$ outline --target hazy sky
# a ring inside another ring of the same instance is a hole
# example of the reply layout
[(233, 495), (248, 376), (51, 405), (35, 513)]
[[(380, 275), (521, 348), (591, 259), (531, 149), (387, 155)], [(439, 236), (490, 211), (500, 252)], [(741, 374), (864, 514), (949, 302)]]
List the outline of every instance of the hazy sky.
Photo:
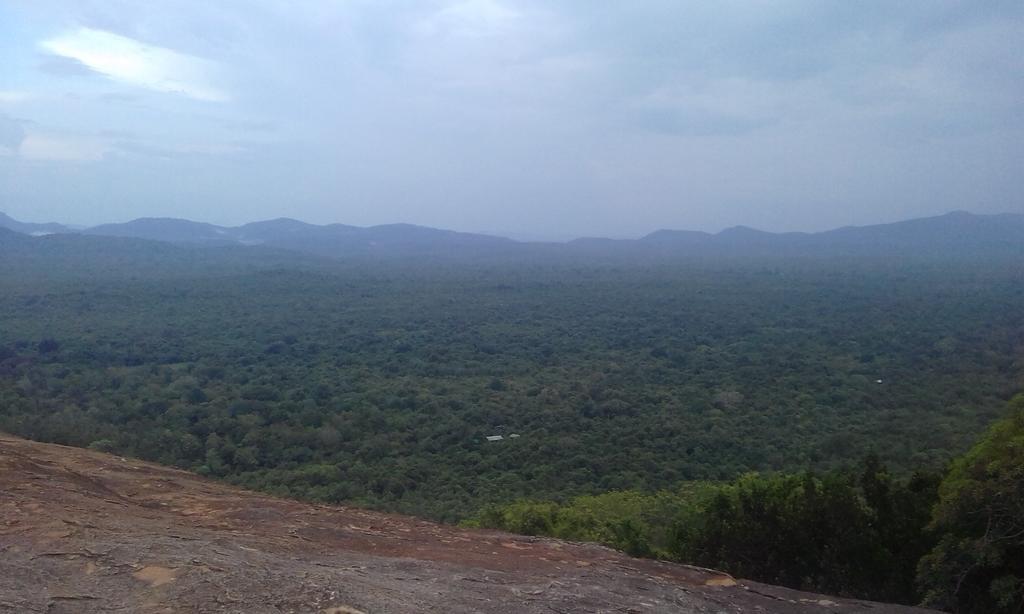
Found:
[(661, 227), (715, 230), (740, 223), (771, 230), (805, 230), (878, 222), (964, 209), (979, 212), (1024, 212), (1024, 1), (864, 1), (602, 1), (174, 0), (0, 0), (0, 209), (19, 219), (90, 224), (149, 216), (172, 216), (228, 224), (281, 216), (364, 225), (402, 221), (447, 228), (549, 238), (579, 235), (636, 236)]

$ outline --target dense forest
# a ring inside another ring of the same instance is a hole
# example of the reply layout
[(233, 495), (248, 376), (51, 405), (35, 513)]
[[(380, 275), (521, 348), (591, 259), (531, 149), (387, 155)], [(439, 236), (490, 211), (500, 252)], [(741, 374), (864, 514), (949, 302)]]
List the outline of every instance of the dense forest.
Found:
[(187, 277), (64, 279), (40, 270), (7, 281), (0, 302), (0, 429), (42, 440), (81, 445), (159, 461), (274, 493), (322, 501), (345, 501), (457, 522), (492, 503), (528, 498), (559, 499), (623, 489), (654, 491), (696, 480), (728, 480), (749, 471), (828, 471), (876, 453), (895, 473), (937, 468), (969, 445), (1019, 386), (1024, 324), (1024, 285), (1017, 267), (769, 266), (752, 264), (732, 267), (369, 267), (332, 270), (272, 270)]
[(801, 473), (747, 474), (730, 481), (691, 483), (675, 489), (651, 493), (624, 491), (579, 497), (564, 503), (524, 500), (508, 504), (488, 506), (466, 525), (582, 541), (595, 541), (640, 556), (660, 558), (725, 570), (739, 577), (824, 593), (911, 604), (921, 602), (922, 594), (915, 586), (917, 563), (934, 545), (926, 529), (937, 497), (938, 477), (930, 473), (916, 473), (906, 478), (896, 478), (871, 455), (860, 466), (817, 474), (809, 470)]
[(751, 258), (656, 261), (621, 258), (587, 264), (578, 258), (517, 262), (324, 260), (279, 250), (186, 247), (140, 240), (65, 236), (48, 240), (7, 234), (0, 240), (0, 431), (148, 459), (274, 494), (318, 501), (348, 503), (515, 531), (602, 542), (635, 554), (706, 565), (772, 583), (860, 597), (932, 605), (959, 612), (1017, 612), (1022, 607), (1020, 407), (968, 450), (1024, 383), (1024, 268), (1013, 258)]
[(858, 466), (817, 475), (810, 470), (797, 474), (747, 474), (729, 482), (688, 484), (681, 488), (653, 493), (626, 491), (579, 497), (564, 503), (525, 500), (486, 508), (466, 525), (603, 543), (640, 556), (650, 556), (727, 570), (741, 577), (808, 590), (911, 604), (921, 603), (950, 611), (980, 614), (1021, 611), (1024, 606), (1024, 394), (1012, 402), (1007, 416), (995, 424), (967, 454), (955, 460), (943, 479), (935, 473), (920, 473), (896, 478), (872, 455)]

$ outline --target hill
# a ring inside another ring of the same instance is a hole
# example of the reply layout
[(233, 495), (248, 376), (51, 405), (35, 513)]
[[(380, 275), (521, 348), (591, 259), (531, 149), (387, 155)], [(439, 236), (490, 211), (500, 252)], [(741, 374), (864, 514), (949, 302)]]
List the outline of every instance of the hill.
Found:
[(323, 259), (309, 254), (269, 247), (246, 247), (228, 244), (207, 248), (190, 244), (172, 243), (129, 236), (107, 237), (73, 233), (56, 233), (43, 236), (30, 236), (0, 227), (0, 285), (56, 281), (140, 278), (199, 277), (285, 268), (311, 270), (324, 267)]
[(315, 225), (285, 218), (252, 223), (236, 227), (228, 227), (169, 218), (143, 218), (120, 224), (108, 224), (86, 229), (84, 234), (118, 237), (132, 237), (169, 242), (210, 246), (263, 246), (285, 249), (328, 257), (369, 256), (383, 257), (400, 256), (445, 255), (457, 250), (466, 255), (483, 251), (499, 251), (516, 243), (509, 239), (423, 227), (409, 224), (391, 224), (363, 228), (341, 224)]
[(211, 245), (229, 245), (239, 243), (228, 235), (226, 229), (210, 224), (172, 218), (141, 218), (126, 223), (114, 224), (106, 224), (86, 229), (83, 234), (119, 237), (131, 237), (177, 243), (193, 243)]
[(28, 223), (17, 221), (0, 211), (0, 228), (11, 230), (16, 232), (38, 236), (50, 234), (71, 232), (71, 228), (55, 223)]
[(712, 570), (631, 558), (597, 546), (445, 526), (406, 517), (342, 507), (316, 506), (258, 495), (205, 480), (188, 473), (96, 452), (30, 442), (0, 434), (0, 541), (5, 556), (0, 557), (0, 612), (85, 613), (115, 611), (148, 612), (192, 611), (357, 613), (362, 612), (721, 612), (815, 613), (832, 612), (912, 613), (920, 609), (827, 597), (743, 581)]
[(916, 256), (957, 258), (961, 259), (984, 256), (1024, 255), (1024, 214), (979, 215), (958, 211), (939, 216), (858, 227), (851, 226), (817, 233), (772, 233), (741, 226), (730, 228), (716, 234), (671, 230), (660, 230), (637, 240), (635, 245), (642, 250), (683, 255), (749, 256), (754, 257), (781, 256), (852, 256), (867, 257)]
[[(556, 261), (628, 263), (632, 262), (754, 260), (770, 258), (800, 259), (849, 258), (881, 260), (899, 258), (955, 260), (1024, 257), (1024, 214), (978, 215), (960, 211), (938, 216), (870, 226), (846, 227), (818, 233), (771, 233), (739, 225), (714, 234), (687, 230), (659, 230), (638, 239), (583, 238), (565, 243), (524, 243), (501, 237), (402, 224), (361, 227), (338, 224), (319, 225), (283, 218), (230, 227), (170, 218), (142, 218), (125, 223), (101, 225), (81, 231), (84, 235), (144, 239), (196, 246), (259, 246), (294, 251), (326, 258), (496, 263), (508, 261), (543, 263)], [(58, 225), (23, 224), (0, 214), (0, 226), (28, 234), (71, 233), (68, 228)]]

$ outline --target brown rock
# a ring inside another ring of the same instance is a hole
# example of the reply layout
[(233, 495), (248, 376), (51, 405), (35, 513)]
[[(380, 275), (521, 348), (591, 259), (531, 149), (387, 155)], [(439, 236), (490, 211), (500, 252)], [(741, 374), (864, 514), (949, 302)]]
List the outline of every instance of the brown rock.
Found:
[(80, 449), (31, 442), (0, 434), (0, 612), (24, 613), (163, 612), (313, 613), (464, 612), (647, 612), (910, 613), (924, 610), (815, 595), (741, 580), (713, 570), (632, 558), (600, 546), (450, 527), (413, 518), (342, 507), (311, 505), (255, 494), (164, 467)]

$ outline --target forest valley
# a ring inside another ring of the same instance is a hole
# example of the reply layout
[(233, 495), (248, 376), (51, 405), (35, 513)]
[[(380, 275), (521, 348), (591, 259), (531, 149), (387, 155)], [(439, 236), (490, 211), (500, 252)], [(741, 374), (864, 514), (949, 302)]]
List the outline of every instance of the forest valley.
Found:
[(1018, 397), (1024, 363), (1024, 273), (1019, 265), (976, 262), (959, 264), (859, 262), (604, 265), (300, 266), (277, 262), (261, 270), (168, 268), (153, 274), (80, 275), (42, 267), (4, 276), (0, 296), (0, 431), (151, 460), (276, 495), (325, 502), (338, 502), (526, 533), (598, 541), (633, 553), (716, 567), (747, 578), (844, 595), (931, 605), (959, 612), (1020, 612), (1024, 604), (1024, 405)]

